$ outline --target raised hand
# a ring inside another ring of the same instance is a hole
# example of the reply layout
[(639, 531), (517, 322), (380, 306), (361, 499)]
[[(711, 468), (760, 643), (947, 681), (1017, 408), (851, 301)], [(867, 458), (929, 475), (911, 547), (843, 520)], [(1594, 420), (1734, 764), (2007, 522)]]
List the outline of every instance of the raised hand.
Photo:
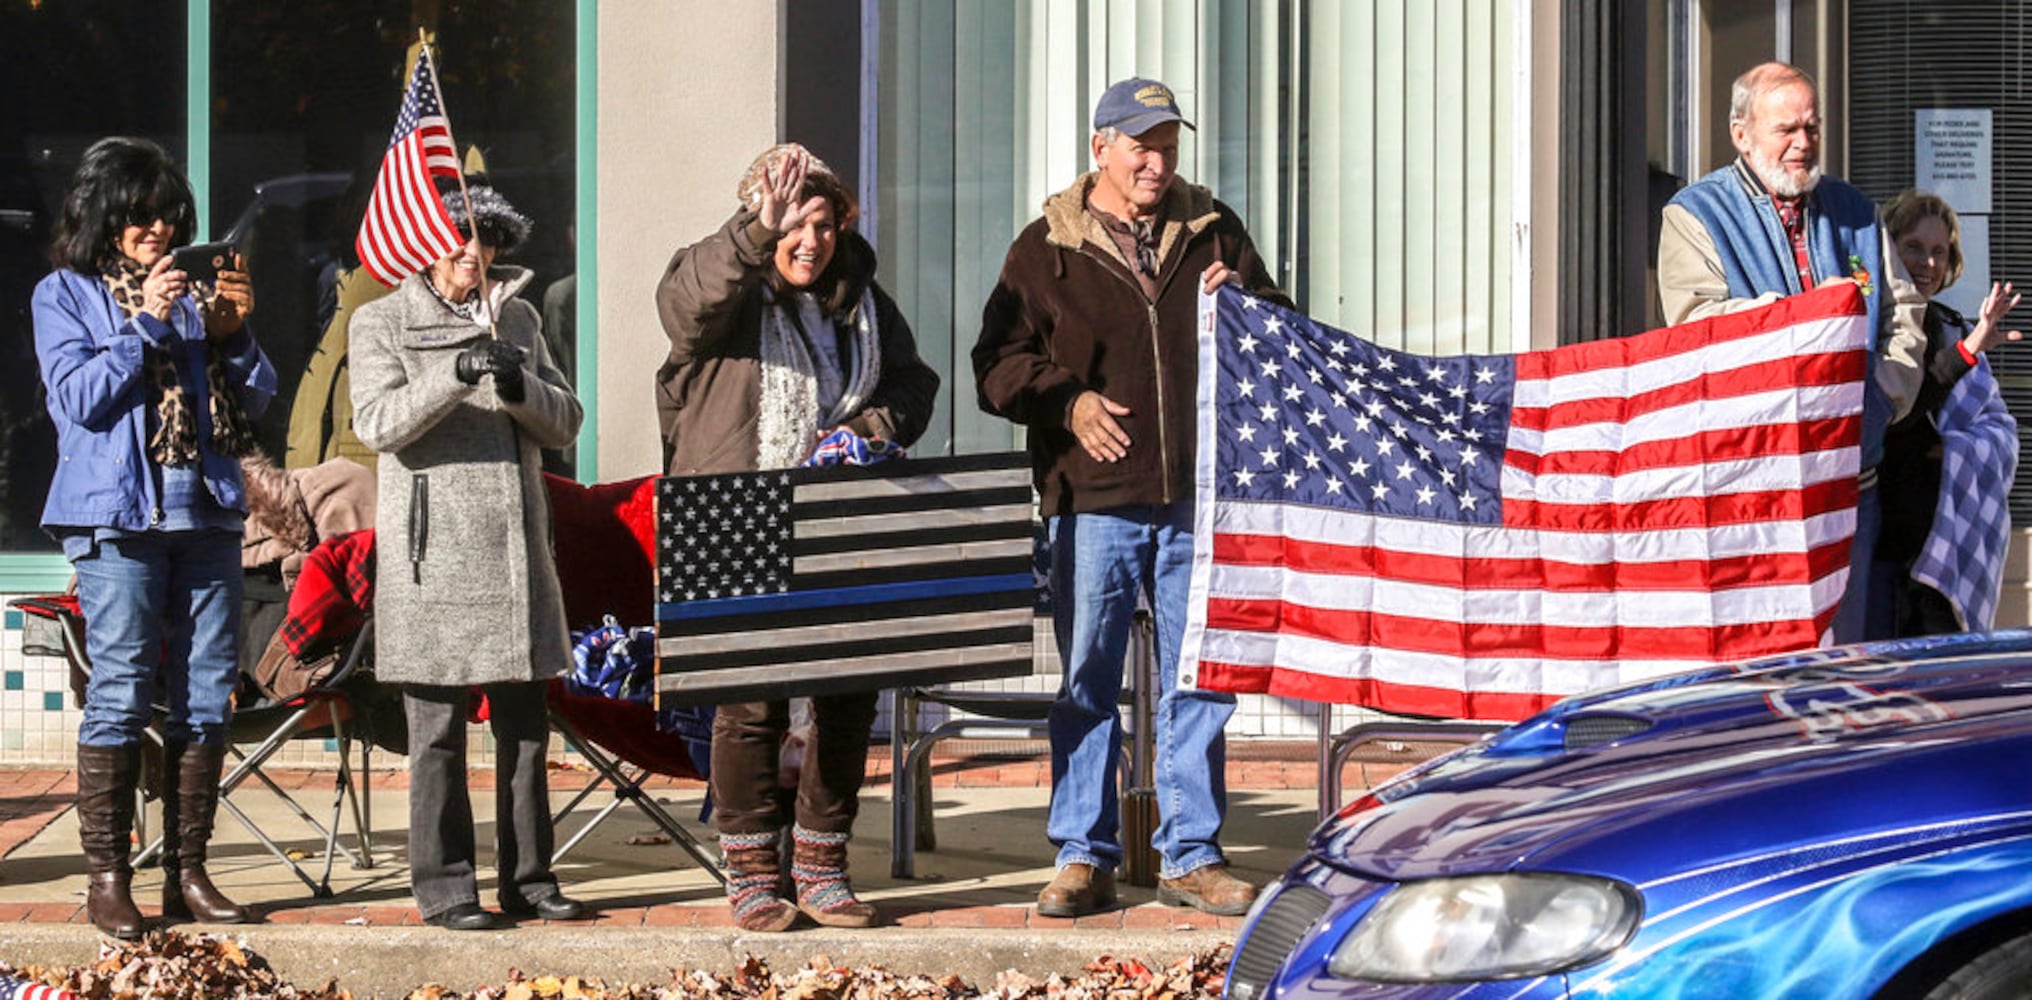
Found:
[(2022, 295), (2014, 291), (2012, 282), (1994, 283), (1981, 307), (1976, 324), (1962, 344), (1972, 354), (1979, 354), (2001, 343), (2022, 340), (2024, 335), (2018, 330), (2001, 330), (2002, 321), (2019, 303)]
[(769, 169), (766, 183), (762, 185), (758, 217), (765, 226), (779, 234), (787, 234), (799, 228), (807, 217), (817, 212), (825, 203), (824, 198), (816, 195), (801, 202), (797, 200), (803, 189), (809, 168), (809, 155), (801, 150), (787, 152), (780, 162)]

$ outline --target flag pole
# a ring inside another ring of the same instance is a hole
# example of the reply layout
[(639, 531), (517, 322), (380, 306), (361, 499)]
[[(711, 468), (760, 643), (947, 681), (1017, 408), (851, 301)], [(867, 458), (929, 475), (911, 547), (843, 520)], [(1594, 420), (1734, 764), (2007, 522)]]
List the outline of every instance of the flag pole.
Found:
[[(448, 107), (443, 98), (435, 63), (428, 53), (430, 44), (425, 27), (419, 26), (419, 58), (428, 61), (430, 79), (440, 115), (445, 119), (447, 136), (451, 140), (454, 156), (460, 160), (457, 176), (462, 200), (466, 207), (468, 219), (468, 238), (477, 242), (477, 217), (468, 191), (464, 168), (464, 158), (460, 156), (449, 118)], [(479, 268), (480, 287), (483, 303), (487, 309), (489, 337), (498, 339), (495, 312), (488, 283), (487, 269), (484, 265)]]

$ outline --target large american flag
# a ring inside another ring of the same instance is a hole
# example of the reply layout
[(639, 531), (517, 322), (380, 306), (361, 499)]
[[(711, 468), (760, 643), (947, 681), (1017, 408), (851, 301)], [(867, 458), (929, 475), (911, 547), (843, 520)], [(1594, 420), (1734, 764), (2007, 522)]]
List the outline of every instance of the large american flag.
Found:
[(693, 477), (664, 477), (657, 484), (658, 707), (697, 701), (741, 701), (1024, 675), (1033, 671), (1032, 499), (1027, 456), (1013, 453)]
[(441, 105), (428, 46), (419, 46), (415, 69), (405, 90), (391, 142), (383, 160), (355, 246), (362, 263), (376, 279), (391, 287), (465, 244), (433, 186), (432, 176), (460, 177), (460, 166), (446, 116)]
[(1452, 718), (1516, 720), (1574, 693), (1710, 663), (1813, 646), (1824, 639), (1847, 578), (1847, 553), (1854, 528), (1867, 331), (1860, 295), (1850, 288), (1814, 292), (1762, 308), (1635, 336), (1518, 355), (1430, 357), (1390, 350), (1230, 289), (1202, 302), (1195, 570), (1183, 663), (1190, 682), (1207, 689), (1276, 694)]

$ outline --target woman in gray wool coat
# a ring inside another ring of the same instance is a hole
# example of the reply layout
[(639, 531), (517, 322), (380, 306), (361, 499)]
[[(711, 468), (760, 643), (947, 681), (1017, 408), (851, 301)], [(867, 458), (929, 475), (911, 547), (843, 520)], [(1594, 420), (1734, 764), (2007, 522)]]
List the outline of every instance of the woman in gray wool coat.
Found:
[(350, 367), (355, 433), (378, 454), (376, 669), (379, 680), (403, 684), (410, 742), (410, 850), (413, 896), (428, 923), (460, 930), (494, 929), (501, 919), (478, 905), (473, 824), (466, 783), (466, 720), (470, 686), (485, 691), (496, 745), (497, 897), (504, 915), (571, 919), (584, 908), (561, 893), (549, 863), (554, 845), (547, 795), (545, 683), (570, 663), (567, 626), (552, 550), (551, 516), (542, 479), (540, 451), (571, 443), (583, 412), (566, 378), (547, 356), (536, 309), (516, 296), (532, 272), (491, 263), (524, 241), (530, 223), (491, 188), (475, 187), (443, 198), (460, 232), (476, 234), (461, 248), (404, 281), (394, 293), (360, 309), (351, 322)]

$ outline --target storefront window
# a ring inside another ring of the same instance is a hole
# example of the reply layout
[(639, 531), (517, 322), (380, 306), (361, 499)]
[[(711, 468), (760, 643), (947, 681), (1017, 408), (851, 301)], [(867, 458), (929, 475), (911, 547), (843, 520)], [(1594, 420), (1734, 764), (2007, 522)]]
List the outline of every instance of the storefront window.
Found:
[[(345, 415), (343, 369), (336, 356), (318, 357), (319, 343), (338, 304), (339, 275), (358, 264), (353, 249), (361, 212), (389, 139), (420, 15), (433, 33), (447, 114), (461, 151), (478, 150), (466, 160), (535, 222), (531, 241), (506, 262), (535, 272), (520, 294), (546, 313), (546, 335), (572, 377), (574, 154), (574, 6), (549, 0), (498, 0), (420, 4), (399, 0), (275, 4), (261, 0), (216, 0), (212, 5), (212, 165), (209, 201), (213, 238), (235, 237), (248, 258), (258, 297), (257, 331), (281, 375), (281, 395), (260, 426), (262, 443), (277, 458), (308, 465), (335, 451), (331, 443)], [(552, 471), (569, 472), (564, 456), (551, 456)]]
[(0, 92), (9, 95), (7, 114), (0, 115), (0, 553), (54, 551), (55, 545), (39, 528), (41, 510), (55, 462), (55, 444), (37, 369), (29, 311), (32, 287), (50, 271), (48, 252), (51, 229), (70, 178), (85, 148), (101, 137), (118, 134), (143, 136), (161, 143), (182, 161), (185, 126), (185, 22), (181, 5), (136, 5), (116, 0), (66, 0), (60, 3), (11, 3), (0, 8), (0, 38), (4, 38), (5, 56), (0, 58)]
[[(334, 431), (330, 409), (294, 407), (308, 372), (323, 370), (325, 397), (332, 397), (341, 364), (313, 364), (341, 270), (352, 266), (358, 216), (388, 140), (418, 22), (432, 30), (454, 136), (494, 185), (536, 222), (531, 241), (510, 261), (534, 272), (521, 294), (545, 314), (546, 334), (561, 365), (575, 381), (575, 6), (550, 0), (307, 2), (282, 5), (244, 0), (215, 0), (210, 9), (209, 171), (198, 176), (210, 239), (235, 238), (248, 259), (257, 295), (256, 332), (281, 372), (281, 393), (258, 427), (263, 447), (280, 462), (293, 439), (328, 443)], [(49, 232), (70, 176), (86, 146), (107, 135), (138, 135), (157, 140), (186, 165), (188, 8), (180, 4), (135, 5), (104, 0), (10, 3), (0, 10), (6, 57), (0, 59), (0, 84), (18, 99), (0, 119), (0, 555), (53, 551), (37, 524), (56, 456), (35, 359), (29, 305), (32, 286), (47, 273)], [(552, 470), (570, 474), (569, 454), (548, 456)]]
[(1390, 346), (1436, 353), (1509, 351), (1520, 341), (1515, 297), (1526, 206), (1519, 197), (1518, 37), (1524, 18), (1517, 4), (1415, 0), (1354, 4), (1286, 0), (1153, 4), (1122, 0), (986, 3), (900, 0), (882, 4), (875, 231), (886, 282), (911, 320), (925, 354), (955, 388), (920, 449), (967, 452), (1008, 447), (1010, 427), (971, 406), (969, 351), (1008, 244), (1047, 198), (1090, 168), (1089, 127), (1093, 103), (1111, 82), (1140, 74), (1167, 82), (1198, 129), (1181, 135), (1180, 176), (1204, 185), (1240, 214), (1278, 279), (1307, 312)]

